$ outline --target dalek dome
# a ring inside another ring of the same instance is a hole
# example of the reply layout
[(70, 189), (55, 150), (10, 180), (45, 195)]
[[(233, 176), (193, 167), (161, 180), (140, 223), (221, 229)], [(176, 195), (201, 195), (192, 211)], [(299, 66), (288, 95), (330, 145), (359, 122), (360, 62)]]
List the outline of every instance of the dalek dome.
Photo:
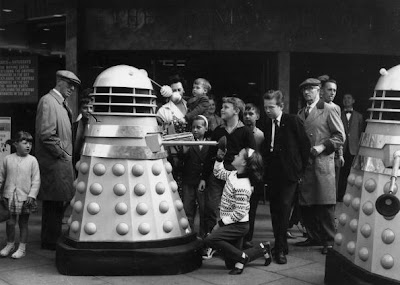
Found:
[(143, 69), (138, 69), (134, 67), (126, 65), (118, 65), (109, 68), (100, 73), (97, 77), (92, 87), (118, 87), (133, 88), (148, 89), (153, 90), (152, 84), (148, 76), (147, 72)]
[(400, 65), (398, 65), (386, 70), (385, 68), (381, 68), (379, 72), (380, 72), (381, 76), (378, 81), (375, 87), (375, 90), (397, 91), (400, 91)]

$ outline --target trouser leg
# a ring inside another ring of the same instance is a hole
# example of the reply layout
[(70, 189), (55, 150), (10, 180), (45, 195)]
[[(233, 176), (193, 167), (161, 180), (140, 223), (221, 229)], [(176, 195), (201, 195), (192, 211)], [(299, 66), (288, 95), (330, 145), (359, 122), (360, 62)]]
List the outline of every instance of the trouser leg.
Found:
[(62, 221), (64, 208), (63, 207), (64, 201), (43, 201), (42, 206), (42, 219), (41, 240), (42, 248), (55, 247), (57, 240), (61, 235), (62, 231)]

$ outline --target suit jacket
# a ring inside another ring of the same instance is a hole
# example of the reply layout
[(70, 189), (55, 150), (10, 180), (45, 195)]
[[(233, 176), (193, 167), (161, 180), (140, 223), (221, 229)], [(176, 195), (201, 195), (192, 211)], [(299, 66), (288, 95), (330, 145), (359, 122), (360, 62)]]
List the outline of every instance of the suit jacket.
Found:
[(344, 142), (345, 136), (343, 124), (338, 113), (333, 106), (320, 100), (305, 119), (305, 107), (299, 111), (298, 115), (304, 122), (305, 130), (310, 141), (311, 147), (322, 144), (326, 147), (325, 151), (320, 154), (316, 157), (310, 157), (310, 162), (307, 166), (299, 197), (300, 205), (336, 204), (336, 190), (334, 160), (334, 151), (340, 147)]
[[(283, 113), (281, 119), (279, 131), (280, 140), (279, 149), (274, 150), (279, 156), (284, 173), (284, 176), (290, 181), (294, 182), (303, 177), (310, 152), (310, 143), (304, 129), (303, 123), (299, 117), (292, 115)], [(264, 134), (263, 153), (262, 152), (266, 171), (266, 178), (269, 179), (276, 177), (275, 172), (276, 169), (271, 161), (273, 155), (270, 151), (272, 128), (273, 121), (266, 116), (263, 130)]]
[(346, 139), (345, 143), (343, 147), (343, 151), (346, 152), (348, 148), (351, 155), (356, 155), (358, 151), (359, 142), (361, 134), (364, 128), (364, 120), (362, 115), (358, 112), (353, 110), (350, 120), (348, 120), (345, 112), (343, 110), (341, 117), (341, 119), (343, 123), (346, 135)]
[(200, 150), (199, 146), (191, 146), (188, 151), (184, 156), (183, 181), (184, 184), (193, 185), (198, 185), (203, 176), (202, 172), (204, 167), (205, 161), (207, 157), (209, 146), (203, 146), (201, 150)]

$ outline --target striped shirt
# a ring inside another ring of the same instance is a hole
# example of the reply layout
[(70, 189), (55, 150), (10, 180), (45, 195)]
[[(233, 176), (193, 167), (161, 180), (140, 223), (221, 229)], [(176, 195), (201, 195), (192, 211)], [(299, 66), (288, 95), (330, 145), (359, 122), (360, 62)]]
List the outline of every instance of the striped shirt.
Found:
[(214, 165), (214, 169), (213, 171), (216, 178), (226, 181), (221, 198), (220, 211), (220, 217), (225, 225), (238, 222), (245, 222), (249, 221), (250, 198), (253, 191), (253, 188), (247, 175), (242, 174), (238, 174), (236, 170), (232, 171), (225, 170), (223, 163), (216, 161)]

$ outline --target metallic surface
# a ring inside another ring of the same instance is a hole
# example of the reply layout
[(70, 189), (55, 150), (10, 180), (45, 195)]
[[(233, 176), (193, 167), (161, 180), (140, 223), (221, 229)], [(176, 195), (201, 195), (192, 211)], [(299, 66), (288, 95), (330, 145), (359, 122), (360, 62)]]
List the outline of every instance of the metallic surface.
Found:
[(144, 138), (147, 133), (159, 133), (159, 129), (158, 126), (135, 126), (113, 125), (100, 125), (92, 124), (89, 128), (85, 136), (92, 137), (114, 137), (137, 138)]
[(96, 157), (109, 158), (132, 159), (152, 160), (165, 158), (167, 157), (167, 153), (163, 151), (157, 153), (153, 153), (148, 147), (128, 146), (122, 146), (101, 144), (85, 143), (82, 151), (82, 155)]

